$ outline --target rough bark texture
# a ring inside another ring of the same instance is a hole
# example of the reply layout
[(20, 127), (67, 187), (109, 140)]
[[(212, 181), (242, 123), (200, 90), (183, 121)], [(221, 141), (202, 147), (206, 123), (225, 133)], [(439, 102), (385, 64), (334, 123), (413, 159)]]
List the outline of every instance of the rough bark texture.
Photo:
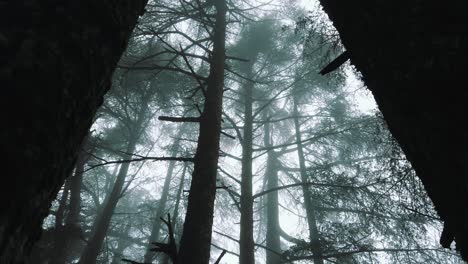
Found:
[(143, 12), (145, 0), (93, 0), (75, 1), (33, 0), (29, 1), (0, 1), (0, 81), (3, 93), (0, 99), (2, 127), (1, 132), (1, 154), (4, 164), (8, 164), (8, 184), (2, 184), (0, 188), (0, 263), (21, 263), (29, 253), (33, 243), (39, 238), (42, 221), (65, 178), (71, 172), (77, 151), (91, 124), (92, 117), (102, 101), (103, 95), (110, 86), (110, 78), (118, 60), (125, 48), (127, 41), (139, 15)]
[(445, 225), (441, 241), (445, 247), (454, 239), (464, 259), (468, 261), (468, 211), (465, 204), (468, 199), (468, 135), (463, 127), (468, 111), (468, 90), (466, 86), (465, 70), (468, 57), (468, 23), (466, 16), (468, 2), (461, 0), (444, 1), (438, 0), (421, 1), (417, 0), (378, 1), (372, 0), (364, 0), (359, 2), (332, 0), (321, 0), (322, 5), (340, 34), (343, 43), (349, 54), (351, 61), (362, 74), (364, 80), (374, 96), (392, 133), (398, 141), (423, 183), (438, 212)]
[(214, 31), (213, 48), (211, 59), (210, 72), (204, 107), (200, 120), (200, 129), (196, 154), (194, 160), (194, 170), (192, 178), (185, 221), (184, 225), (179, 254), (179, 261), (183, 264), (208, 264), (210, 259), (210, 255), (212, 228), (214, 208), (214, 203), (216, 191), (216, 179), (218, 167), (220, 134), (221, 128), (222, 101), (224, 82), (225, 46), (226, 24), (226, 14), (227, 8), (224, 0), (215, 0), (214, 4), (216, 8), (216, 19)]

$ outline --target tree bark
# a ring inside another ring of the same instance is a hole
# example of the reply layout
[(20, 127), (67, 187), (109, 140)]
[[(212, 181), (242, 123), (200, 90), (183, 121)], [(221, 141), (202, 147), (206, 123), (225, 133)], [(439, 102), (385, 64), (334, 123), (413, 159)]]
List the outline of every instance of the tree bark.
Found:
[[(266, 242), (266, 247), (272, 250), (266, 250), (266, 263), (271, 264), (281, 264), (281, 256), (277, 254), (282, 252), (281, 248), (280, 237), (279, 208), (278, 193), (279, 192), (275, 191), (267, 194), (267, 219)], [(267, 161), (265, 175), (267, 179), (267, 191), (278, 187), (278, 171), (276, 167), (277, 159), (276, 154), (273, 150), (267, 151)], [(264, 123), (264, 144), (266, 148), (272, 145), (270, 141), (270, 123)]]
[(227, 7), (224, 0), (215, 0), (214, 3), (216, 10), (216, 19), (214, 30), (213, 49), (204, 108), (200, 120), (200, 130), (197, 149), (194, 162), (194, 169), (188, 201), (188, 205), (181, 242), (179, 254), (179, 259), (182, 264), (208, 264), (210, 259), (211, 238), (215, 197), (216, 191), (216, 179), (218, 167), (220, 133), (221, 129), (222, 101), (224, 82), (225, 46), (226, 22), (226, 15)]
[(360, 71), (367, 86), (372, 92), (392, 134), (398, 141), (422, 182), (440, 217), (445, 223), (443, 242), (447, 247), (455, 238), (456, 246), (464, 259), (468, 261), (468, 213), (466, 209), (468, 178), (468, 168), (466, 164), (468, 157), (468, 135), (459, 125), (465, 123), (468, 111), (465, 67), (468, 58), (466, 29), (468, 25), (466, 18), (467, 1), (458, 0), (446, 2), (440, 0), (416, 1), (360, 1), (357, 5), (348, 1), (330, 0), (321, 0), (322, 5), (340, 34), (340, 38), (348, 53), (352, 64)]
[[(313, 201), (312, 195), (308, 186), (306, 185), (302, 185), (302, 189), (304, 198), (304, 206), (306, 211), (309, 230), (309, 234), (311, 250), (313, 254), (313, 260), (315, 264), (324, 264), (323, 256), (323, 252), (319, 236), (318, 228), (316, 220), (315, 204)], [(297, 149), (300, 171), (301, 180), (303, 183), (308, 182), (305, 160), (303, 149), (303, 145), (301, 139), (301, 134), (299, 120), (299, 113), (297, 105), (298, 99), (293, 95), (293, 104), (295, 132), (297, 144)]]
[(1, 130), (2, 143), (1, 152), (4, 164), (8, 164), (9, 183), (0, 186), (0, 263), (20, 263), (26, 260), (33, 244), (40, 237), (42, 221), (48, 213), (51, 202), (73, 168), (79, 147), (89, 128), (93, 117), (102, 100), (104, 94), (110, 86), (110, 79), (117, 62), (125, 48), (129, 37), (146, 4), (145, 0), (123, 0), (115, 1), (99, 0), (71, 1), (59, 2), (50, 0), (2, 1), (0, 12), (0, 79), (4, 91), (0, 99), (0, 116), (5, 125)]

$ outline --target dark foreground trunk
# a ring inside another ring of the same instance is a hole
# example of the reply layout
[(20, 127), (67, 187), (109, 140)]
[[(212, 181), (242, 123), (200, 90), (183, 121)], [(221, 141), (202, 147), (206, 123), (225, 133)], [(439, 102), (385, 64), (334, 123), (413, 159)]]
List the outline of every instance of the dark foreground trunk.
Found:
[(42, 221), (47, 214), (50, 204), (72, 169), (78, 149), (91, 124), (95, 111), (101, 103), (103, 95), (110, 86), (110, 79), (118, 60), (125, 48), (129, 37), (139, 15), (143, 13), (145, 0), (120, 0), (116, 1), (96, 0), (72, 1), (32, 0), (30, 1), (3, 1), (0, 5), (0, 81), (3, 93), (0, 99), (0, 111), (3, 124), (1, 131), (1, 155), (8, 168), (4, 173), (8, 180), (8, 184), (1, 184), (0, 192), (0, 263), (18, 263), (24, 261), (35, 241), (39, 238)]
[(468, 59), (468, 21), (466, 17), (468, 2), (462, 0), (444, 1), (438, 0), (416, 1), (373, 1), (367, 0), (354, 3), (350, 1), (330, 0), (321, 0), (322, 5), (340, 34), (342, 42), (347, 50), (352, 62), (362, 74), (368, 87), (372, 92), (385, 118), (390, 130), (397, 140), (422, 181), (438, 213), (445, 224), (440, 243), (447, 247), (454, 240), (464, 259), (468, 261), (468, 213), (466, 209), (468, 178), (468, 134), (462, 126), (466, 121), (468, 110), (468, 92), (466, 78), (466, 63)]
[(224, 0), (215, 0), (214, 2), (216, 9), (216, 19), (214, 31), (213, 50), (210, 68), (210, 72), (204, 107), (200, 121), (200, 129), (196, 154), (194, 160), (194, 168), (188, 201), (187, 211), (180, 245), (179, 258), (180, 263), (185, 264), (208, 264), (210, 259), (210, 255), (212, 228), (214, 208), (214, 203), (216, 191), (216, 177), (218, 168), (219, 148), (221, 126), (222, 102), (224, 83), (225, 45), (226, 23), (226, 4)]

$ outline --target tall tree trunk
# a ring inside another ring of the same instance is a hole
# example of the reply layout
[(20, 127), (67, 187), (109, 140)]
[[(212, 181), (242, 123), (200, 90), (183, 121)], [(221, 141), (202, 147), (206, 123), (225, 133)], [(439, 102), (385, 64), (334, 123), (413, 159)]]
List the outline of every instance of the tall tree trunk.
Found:
[(29, 1), (3, 1), (0, 10), (0, 79), (3, 93), (0, 99), (0, 117), (5, 125), (1, 130), (2, 144), (0, 155), (4, 158), (3, 163), (8, 165), (9, 183), (0, 185), (0, 263), (16, 263), (23, 262), (29, 254), (33, 243), (40, 238), (42, 221), (47, 216), (50, 205), (66, 178), (73, 169), (79, 147), (89, 128), (93, 117), (102, 100), (104, 94), (110, 86), (110, 80), (116, 64), (125, 48), (129, 37), (146, 4), (145, 0), (122, 0), (113, 2), (98, 0), (72, 1), (33, 0)]
[[(108, 230), (113, 213), (122, 193), (123, 188), (130, 164), (128, 162), (122, 164), (110, 194), (106, 197), (106, 201), (104, 207), (94, 223), (92, 235), (89, 240), (80, 258), (79, 264), (91, 264), (96, 263), (97, 256), (99, 255), (103, 242)], [(129, 142), (125, 153), (134, 153), (137, 139), (133, 138)], [(131, 158), (128, 154), (126, 158)]]
[[(274, 191), (267, 194), (267, 219), (266, 242), (266, 247), (270, 250), (266, 250), (266, 263), (271, 264), (281, 264), (281, 256), (279, 255), (281, 252), (280, 236), (279, 211), (278, 191)], [(277, 161), (276, 154), (272, 149), (267, 154), (267, 161), (265, 175), (267, 179), (267, 191), (278, 187), (278, 170), (276, 166)], [(266, 122), (264, 126), (264, 147), (271, 147), (270, 134), (270, 123)]]
[[(304, 198), (304, 206), (306, 211), (309, 230), (309, 234), (311, 250), (313, 254), (313, 259), (315, 264), (324, 264), (323, 255), (323, 251), (320, 242), (318, 228), (316, 220), (316, 215), (315, 208), (311, 193), (307, 185), (302, 185), (302, 189)], [(297, 142), (298, 157), (300, 169), (300, 175), (302, 183), (308, 182), (308, 180), (306, 168), (302, 142), (301, 141), (301, 135), (299, 119), (299, 113), (297, 105), (298, 99), (293, 95), (294, 119), (296, 140)]]
[(214, 28), (213, 50), (211, 58), (210, 72), (204, 107), (200, 121), (200, 130), (197, 149), (194, 159), (194, 169), (188, 201), (188, 205), (181, 242), (179, 254), (180, 262), (184, 264), (207, 264), (210, 259), (210, 255), (212, 228), (214, 208), (214, 203), (216, 191), (216, 180), (218, 165), (222, 109), (222, 102), (224, 83), (225, 45), (226, 23), (226, 14), (227, 8), (225, 0), (213, 0), (216, 10), (216, 20)]
[[(252, 81), (248, 81), (243, 85), (244, 101), (244, 123), (242, 147), (242, 158), (241, 181), (241, 195), (240, 199), (241, 207), (240, 234), (240, 240), (239, 245), (240, 249), (239, 264), (251, 264), (255, 263), (253, 232), (253, 209), (252, 186), (252, 155), (253, 133), (253, 114), (252, 109), (253, 101), (252, 96), (254, 84)], [(247, 70), (248, 76), (251, 78), (254, 59), (250, 58), (252, 61), (248, 63)]]
[[(151, 233), (148, 239), (148, 245), (147, 250), (144, 257), (144, 262), (151, 263), (155, 253), (149, 250), (154, 247), (153, 246), (152, 242), (157, 242), (159, 239), (159, 234), (161, 227), (162, 222), (160, 218), (163, 217), (166, 211), (166, 206), (169, 193), (170, 182), (171, 182), (173, 176), (173, 172), (177, 161), (170, 161), (168, 167), (164, 183), (163, 188), (156, 212), (154, 216), (155, 218), (153, 224)], [(179, 150), (179, 140), (176, 140), (172, 147), (171, 156), (176, 157)], [(180, 130), (176, 138), (180, 138), (183, 130)]]

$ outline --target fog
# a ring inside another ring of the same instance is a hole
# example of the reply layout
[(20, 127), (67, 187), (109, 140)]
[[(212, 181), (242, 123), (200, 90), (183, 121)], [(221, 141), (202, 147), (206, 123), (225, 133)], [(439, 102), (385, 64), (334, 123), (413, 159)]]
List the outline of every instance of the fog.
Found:
[(133, 34), (126, 52), (120, 61), (105, 99), (83, 144), (73, 172), (60, 191), (43, 226), (43, 235), (32, 252), (36, 263), (172, 263), (179, 259), (197, 258), (192, 263), (199, 263), (209, 254), (210, 263), (272, 263), (463, 263), (455, 252), (441, 247), (438, 240), (442, 225), (421, 183), (390, 133), (372, 97), (348, 61), (323, 76), (318, 73), (344, 52), (339, 36), (318, 4), (301, 1), (215, 1), (150, 1)]

